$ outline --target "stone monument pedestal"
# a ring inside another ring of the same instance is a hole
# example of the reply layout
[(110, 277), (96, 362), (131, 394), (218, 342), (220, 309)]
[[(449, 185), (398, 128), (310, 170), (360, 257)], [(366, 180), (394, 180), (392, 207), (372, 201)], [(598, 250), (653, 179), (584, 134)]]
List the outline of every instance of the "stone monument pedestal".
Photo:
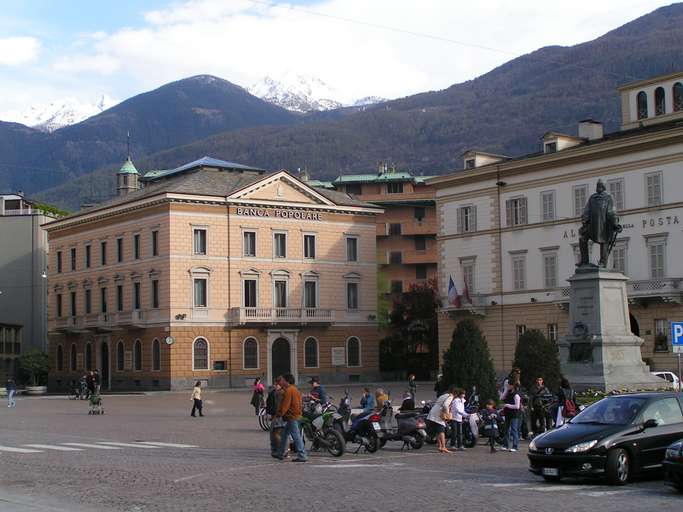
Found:
[(582, 390), (589, 388), (610, 391), (617, 389), (660, 389), (666, 387), (664, 382), (651, 374), (647, 365), (643, 362), (640, 349), (644, 340), (631, 332), (626, 285), (628, 278), (622, 274), (591, 265), (585, 265), (577, 268), (576, 273), (569, 279), (570, 285), (569, 335), (559, 341), (560, 361), (563, 373), (575, 389)]

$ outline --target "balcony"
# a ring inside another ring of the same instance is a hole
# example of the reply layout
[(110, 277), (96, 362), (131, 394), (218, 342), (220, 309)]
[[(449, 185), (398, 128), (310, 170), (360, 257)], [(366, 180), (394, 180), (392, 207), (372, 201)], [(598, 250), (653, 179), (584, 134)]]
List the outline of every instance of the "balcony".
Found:
[(403, 251), (402, 262), (404, 264), (436, 264), (437, 262), (436, 248), (432, 247), (427, 250), (419, 251), (421, 250), (415, 250)]
[(77, 317), (72, 316), (68, 317), (57, 318), (55, 321), (55, 331), (66, 334), (76, 333), (79, 332)]
[(415, 220), (411, 222), (406, 222), (402, 224), (402, 235), (437, 235), (437, 230), (436, 219), (430, 219), (419, 221)]
[(440, 310), (446, 314), (450, 313), (465, 312), (478, 316), (484, 316), (485, 314), (486, 307), (490, 305), (495, 305), (495, 301), (492, 303), (488, 295), (472, 293), (470, 295), (471, 302), (468, 302), (464, 296), (460, 296), (460, 308), (454, 305), (449, 303)]
[(232, 322), (240, 325), (249, 324), (331, 324), (334, 320), (334, 310), (329, 309), (311, 308), (274, 308), (245, 307), (241, 308), (232, 308), (231, 313)]
[(118, 312), (116, 315), (115, 322), (117, 326), (122, 327), (142, 328), (146, 325), (144, 312), (140, 310), (136, 310), (128, 312)]

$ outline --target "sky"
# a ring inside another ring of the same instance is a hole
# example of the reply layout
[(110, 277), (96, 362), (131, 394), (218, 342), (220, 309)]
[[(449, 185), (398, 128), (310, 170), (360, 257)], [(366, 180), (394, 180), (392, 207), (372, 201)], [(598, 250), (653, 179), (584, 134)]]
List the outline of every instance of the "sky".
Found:
[(352, 99), (373, 95), (389, 99), (447, 87), (476, 77), (513, 58), (547, 45), (572, 45), (592, 39), (670, 2), (651, 0), (579, 0), (545, 3), (534, 0), (412, 0), (294, 0), (286, 3), (275, 0), (21, 0), (0, 0), (0, 112), (73, 96), (83, 102), (94, 102), (102, 93), (121, 100), (172, 81), (199, 74), (212, 74), (246, 87), (267, 75), (276, 78), (289, 72), (317, 77)]

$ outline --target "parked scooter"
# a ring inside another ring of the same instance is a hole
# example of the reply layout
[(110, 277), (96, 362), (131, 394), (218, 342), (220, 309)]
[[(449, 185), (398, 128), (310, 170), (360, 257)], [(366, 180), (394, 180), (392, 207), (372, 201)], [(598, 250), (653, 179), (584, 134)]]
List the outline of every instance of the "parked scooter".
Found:
[(415, 449), (421, 449), (427, 436), (425, 419), (421, 417), (420, 411), (411, 410), (404, 410), (394, 415), (393, 408), (390, 400), (386, 400), (380, 413), (381, 419), (382, 437), (380, 440), (380, 447), (382, 447), (389, 441), (402, 441), (402, 450), (407, 447)]
[(379, 448), (379, 439), (381, 435), (380, 419), (380, 415), (373, 411), (358, 416), (354, 418), (351, 417), (351, 399), (347, 390), (345, 390), (345, 394), (340, 401), (338, 409), (333, 415), (333, 424), (334, 428), (343, 438), (345, 442), (359, 444), (355, 452), (357, 453), (362, 449), (370, 453), (376, 452)]

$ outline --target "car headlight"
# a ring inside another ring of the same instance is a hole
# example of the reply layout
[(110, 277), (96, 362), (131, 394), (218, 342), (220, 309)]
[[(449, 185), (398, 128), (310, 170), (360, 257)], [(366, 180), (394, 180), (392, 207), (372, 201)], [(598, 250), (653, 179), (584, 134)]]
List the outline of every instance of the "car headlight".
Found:
[(592, 440), (584, 442), (571, 446), (564, 451), (567, 453), (582, 453), (588, 451), (595, 446), (599, 442), (596, 440)]
[(680, 461), (683, 460), (683, 449), (682, 445), (677, 444), (670, 447), (666, 450), (665, 454), (665, 458), (668, 460)]
[(529, 444), (529, 450), (532, 451), (537, 451), (536, 443), (536, 439), (534, 438)]

